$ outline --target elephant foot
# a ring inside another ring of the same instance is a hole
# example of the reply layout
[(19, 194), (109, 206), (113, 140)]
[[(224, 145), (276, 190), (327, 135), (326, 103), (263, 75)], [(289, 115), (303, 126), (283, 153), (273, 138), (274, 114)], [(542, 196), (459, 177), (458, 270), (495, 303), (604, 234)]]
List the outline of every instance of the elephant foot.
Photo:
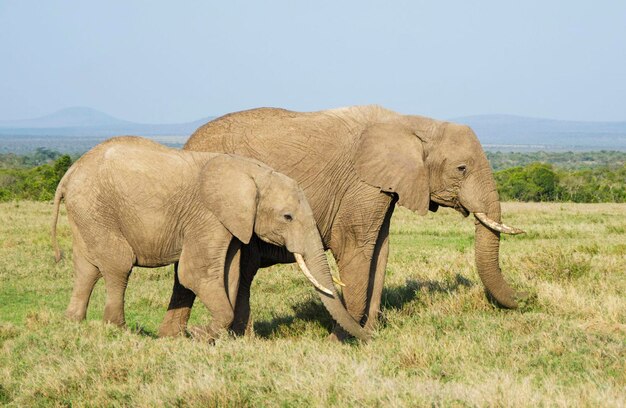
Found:
[(167, 325), (163, 324), (159, 327), (158, 336), (159, 338), (168, 337), (177, 337), (186, 335), (186, 327), (177, 325)]
[(230, 332), (236, 337), (242, 337), (254, 338), (255, 336), (254, 327), (254, 323), (252, 319), (247, 319), (247, 324), (241, 321), (237, 321), (232, 324), (230, 328)]
[(188, 332), (191, 338), (195, 340), (206, 342), (213, 344), (215, 340), (227, 334), (226, 330), (216, 330), (208, 326), (193, 326), (189, 328)]
[(190, 319), (191, 310), (190, 308), (180, 308), (176, 309), (168, 309), (158, 332), (159, 337), (169, 337), (186, 336), (187, 321)]
[(172, 337), (185, 336), (187, 327), (186, 320), (174, 319), (169, 319), (166, 317), (162, 323), (159, 328), (158, 335), (160, 337)]
[(70, 320), (75, 322), (79, 322), (85, 320), (86, 314), (86, 313), (76, 311), (68, 309), (65, 313), (65, 317)]
[(230, 330), (236, 337), (240, 337), (246, 335), (249, 329), (247, 325), (245, 323), (241, 322), (236, 322), (231, 325)]
[(337, 342), (342, 343), (351, 338), (353, 337), (348, 333), (340, 326), (336, 324), (334, 327), (333, 331), (329, 334), (328, 339), (333, 342)]
[(128, 327), (126, 324), (125, 320), (118, 320), (120, 319), (114, 320), (108, 319), (104, 319), (103, 321), (105, 325), (109, 325), (122, 329), (128, 329)]

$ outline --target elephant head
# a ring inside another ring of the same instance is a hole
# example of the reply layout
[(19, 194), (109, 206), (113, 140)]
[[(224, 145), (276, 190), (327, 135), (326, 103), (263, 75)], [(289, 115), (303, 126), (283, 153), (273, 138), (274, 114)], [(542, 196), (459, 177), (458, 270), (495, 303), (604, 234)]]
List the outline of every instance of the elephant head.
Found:
[(354, 161), (356, 171), (362, 180), (387, 192), (397, 194), (399, 204), (424, 215), (429, 210), (436, 211), (439, 205), (454, 208), (464, 215), (474, 214), (476, 218), (475, 258), (479, 275), (490, 295), (501, 305), (508, 308), (517, 308), (516, 293), (504, 279), (499, 266), (499, 246), (500, 232), (515, 234), (524, 231), (501, 224), (501, 209), (495, 181), (487, 158), (476, 136), (470, 127), (417, 116), (402, 116), (400, 121), (396, 116), (392, 121), (373, 124), (366, 128), (358, 142)]
[(303, 191), (294, 180), (254, 160), (233, 155), (223, 155), (212, 160), (205, 166), (201, 179), (203, 201), (209, 209), (231, 233), (235, 237), (245, 244), (249, 243), (253, 233), (260, 239), (271, 244), (284, 247), (293, 254), (301, 270), (316, 288), (323, 304), (337, 323), (357, 338), (367, 340), (369, 336), (350, 315), (343, 305), (333, 284), (333, 280), (313, 214)]

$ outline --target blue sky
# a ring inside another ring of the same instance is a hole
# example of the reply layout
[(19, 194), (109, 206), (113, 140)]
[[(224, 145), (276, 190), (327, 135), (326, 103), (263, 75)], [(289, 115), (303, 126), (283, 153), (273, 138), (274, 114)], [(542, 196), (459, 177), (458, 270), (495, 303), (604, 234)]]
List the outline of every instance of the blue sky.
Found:
[(0, 120), (19, 119), (43, 115), (68, 106), (89, 106), (126, 120), (156, 123), (181, 122), (258, 106), (275, 106), (298, 110), (315, 110), (349, 105), (376, 103), (400, 112), (447, 118), (476, 114), (500, 113), (574, 120), (626, 120), (626, 1), (533, 1), (513, 2), (491, 1), (312, 1), (203, 1), (0, 1)]

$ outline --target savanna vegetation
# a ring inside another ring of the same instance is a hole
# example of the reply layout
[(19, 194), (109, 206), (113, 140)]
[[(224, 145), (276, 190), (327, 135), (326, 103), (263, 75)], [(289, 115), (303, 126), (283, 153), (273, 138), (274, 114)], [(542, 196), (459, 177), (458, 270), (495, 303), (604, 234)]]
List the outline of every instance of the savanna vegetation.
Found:
[[(486, 152), (495, 173), (501, 199), (511, 201), (547, 201), (593, 203), (607, 202), (626, 203), (626, 152), (601, 151), (597, 152), (572, 152), (550, 153), (543, 152), (515, 153)], [(8, 154), (0, 154), (0, 202), (26, 199), (30, 200), (45, 201), (51, 199), (61, 176), (78, 156), (69, 156), (44, 148), (38, 148), (33, 153), (24, 155)]]
[[(212, 345), (186, 338), (157, 339), (155, 335), (169, 299), (173, 277), (171, 267), (152, 269), (137, 268), (131, 276), (126, 303), (128, 329), (120, 329), (102, 323), (104, 283), (96, 285), (86, 322), (72, 323), (62, 317), (72, 286), (71, 236), (64, 210), (60, 219), (59, 238), (66, 257), (55, 265), (49, 237), (52, 206), (46, 202), (23, 201), (0, 204), (0, 406), (559, 406), (626, 406), (626, 204), (503, 203), (504, 220), (527, 230), (525, 235), (503, 237), (500, 259), (504, 273), (513, 286), (533, 294), (520, 310), (501, 310), (488, 303), (474, 266), (473, 222), (446, 208), (422, 218), (400, 207), (394, 214), (381, 323), (370, 343), (335, 344), (326, 340), (332, 323), (312, 288), (291, 264), (261, 270), (252, 289), (253, 335), (243, 338), (222, 338)], [(209, 312), (198, 302), (192, 315), (192, 324), (208, 323)]]
[(621, 203), (626, 202), (626, 152), (608, 151), (596, 152), (556, 152), (552, 153), (542, 152), (518, 153), (486, 152), (493, 168), (501, 199), (519, 201), (546, 201), (591, 203), (610, 202)]
[(601, 167), (577, 170), (564, 170), (556, 168), (552, 164), (538, 163), (534, 163), (521, 167), (514, 167), (499, 171), (494, 174), (498, 187), (500, 198), (504, 200), (527, 201), (548, 201), (590, 203), (610, 202), (621, 203), (626, 202), (626, 165)]
[(72, 163), (72, 158), (68, 155), (63, 155), (55, 151), (39, 148), (33, 155), (0, 154), (0, 201), (24, 200), (45, 201), (51, 200), (54, 196), (56, 188), (60, 180)]

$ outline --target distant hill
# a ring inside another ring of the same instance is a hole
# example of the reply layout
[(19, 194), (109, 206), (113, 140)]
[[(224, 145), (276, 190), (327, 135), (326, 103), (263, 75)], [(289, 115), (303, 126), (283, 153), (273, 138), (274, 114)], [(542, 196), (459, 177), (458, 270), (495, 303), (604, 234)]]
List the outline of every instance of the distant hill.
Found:
[(83, 107), (75, 107), (61, 110), (46, 116), (31, 119), (8, 121), (0, 121), (0, 153), (10, 153), (25, 154), (33, 152), (38, 146), (66, 153), (83, 153), (102, 141), (110, 137), (122, 135), (133, 135), (144, 136), (173, 147), (182, 147), (190, 135), (199, 127), (215, 117), (208, 117), (185, 123), (163, 124), (144, 124), (119, 119), (94, 109)]
[[(215, 117), (205, 117), (192, 122), (168, 124), (142, 124), (119, 119), (97, 110), (85, 107), (74, 107), (65, 109), (39, 118), (11, 121), (0, 121), (0, 151), (16, 151), (22, 149), (29, 149), (33, 146), (49, 147), (56, 146), (64, 151), (72, 148), (85, 150), (106, 138), (118, 135), (133, 135), (146, 136), (174, 146), (181, 146), (196, 129)], [(626, 122), (600, 122), (568, 121), (505, 115), (476, 115), (449, 119), (454, 122), (467, 124), (473, 128), (486, 150), (517, 151), (560, 150), (619, 150), (626, 151)], [(83, 140), (79, 145), (77, 138)], [(22, 147), (25, 143), (29, 147)]]
[(104, 113), (88, 107), (70, 107), (58, 111), (38, 118), (8, 121), (0, 121), (0, 127), (7, 128), (55, 128), (78, 127), (101, 126), (117, 126), (131, 124), (132, 122), (121, 120)]
[(466, 124), (472, 127), (483, 145), (531, 145), (536, 146), (535, 150), (540, 147), (585, 148), (600, 148), (622, 150), (626, 150), (626, 121), (616, 122), (568, 121), (525, 117), (510, 115), (478, 115), (449, 119), (453, 122)]
[(119, 119), (94, 109), (86, 107), (73, 107), (64, 109), (42, 117), (30, 119), (7, 121), (0, 121), (0, 135), (43, 137), (107, 137), (115, 135), (128, 134), (147, 136), (188, 136), (200, 126), (215, 117), (208, 117), (185, 123), (165, 124), (143, 124)]

